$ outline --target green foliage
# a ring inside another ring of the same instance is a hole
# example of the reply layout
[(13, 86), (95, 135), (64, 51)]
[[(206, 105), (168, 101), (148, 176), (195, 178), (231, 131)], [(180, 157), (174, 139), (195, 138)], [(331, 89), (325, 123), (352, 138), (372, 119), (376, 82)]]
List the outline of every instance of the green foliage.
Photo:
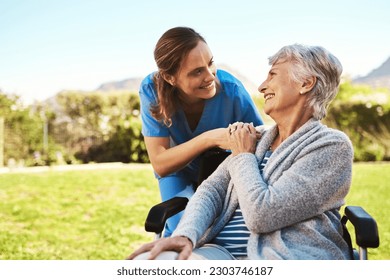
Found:
[(336, 100), (344, 102), (348, 102), (352, 97), (353, 99), (356, 95), (360, 95), (367, 96), (371, 95), (373, 91), (371, 87), (366, 85), (353, 85), (349, 80), (342, 82), (340, 85), (339, 91), (336, 97)]
[[(27, 107), (23, 105), (19, 97), (14, 95), (7, 95), (0, 93), (0, 116), (4, 116), (4, 163), (11, 162), (15, 162), (12, 164), (18, 164), (18, 162), (23, 162), (28, 165), (43, 164), (49, 163), (48, 152), (45, 148), (43, 142), (43, 126), (46, 120), (51, 117), (50, 112), (46, 115), (41, 114), (42, 108), (38, 108)], [(53, 144), (50, 146), (54, 147), (53, 139), (48, 136), (47, 142)], [(37, 161), (37, 154), (42, 155)]]
[[(141, 123), (139, 117), (140, 103), (138, 94), (129, 92), (93, 92), (65, 91), (58, 94), (55, 98), (43, 103), (25, 107), (17, 96), (0, 94), (0, 116), (4, 116), (4, 164), (12, 159), (15, 163), (22, 162), (26, 165), (45, 165), (82, 162), (149, 162), (143, 137), (141, 133)], [(367, 86), (356, 86), (347, 81), (341, 84), (339, 93), (329, 109), (328, 115), (323, 121), (327, 125), (344, 131), (350, 138), (354, 146), (356, 161), (373, 161), (390, 160), (390, 91), (383, 89), (373, 89)], [(258, 95), (254, 95), (253, 98), (266, 124), (270, 125), (275, 122), (263, 113), (264, 100)], [(44, 136), (44, 127), (48, 128), (45, 143)]]
[(110, 136), (108, 140), (99, 145), (94, 145), (90, 147), (87, 153), (83, 154), (76, 154), (77, 158), (82, 158), (84, 162), (92, 161), (97, 162), (121, 162), (125, 163), (136, 162), (142, 163), (149, 162), (148, 156), (141, 132), (141, 121), (137, 118), (132, 118), (132, 121), (119, 122)]
[(55, 97), (60, 108), (57, 118), (57, 129), (54, 133), (57, 142), (62, 144), (74, 155), (83, 162), (115, 162), (117, 161), (126, 163), (133, 162), (148, 162), (148, 157), (141, 132), (140, 121), (138, 117), (140, 109), (139, 99), (137, 93), (125, 92), (113, 92), (109, 93), (95, 92), (63, 92)]
[(383, 90), (374, 90), (364, 86), (353, 86), (348, 81), (341, 85), (339, 93), (337, 97), (331, 105), (328, 111), (328, 114), (324, 121), (327, 125), (344, 131), (350, 138), (354, 146), (355, 152), (355, 161), (367, 161), (390, 160), (390, 92)]

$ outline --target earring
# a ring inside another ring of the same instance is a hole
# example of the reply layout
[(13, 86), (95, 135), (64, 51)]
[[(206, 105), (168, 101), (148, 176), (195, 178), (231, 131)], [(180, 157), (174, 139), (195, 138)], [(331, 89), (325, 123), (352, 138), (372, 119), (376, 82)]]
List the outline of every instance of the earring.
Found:
[(299, 94), (301, 95), (305, 94), (301, 91), (299, 91)]

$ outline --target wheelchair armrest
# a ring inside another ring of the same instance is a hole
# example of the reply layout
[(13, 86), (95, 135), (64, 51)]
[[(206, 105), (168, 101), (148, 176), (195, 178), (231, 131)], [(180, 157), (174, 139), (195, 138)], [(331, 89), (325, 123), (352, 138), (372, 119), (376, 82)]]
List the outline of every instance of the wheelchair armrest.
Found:
[(374, 218), (365, 211), (362, 207), (356, 206), (346, 206), (344, 214), (353, 225), (355, 229), (356, 244), (361, 247), (366, 248), (377, 248), (379, 245), (379, 236), (378, 231), (377, 224)]
[(149, 212), (145, 222), (145, 230), (148, 232), (161, 233), (164, 228), (166, 220), (171, 217), (183, 210), (184, 210), (188, 202), (188, 198), (182, 197), (175, 197), (164, 202), (158, 204), (152, 207)]

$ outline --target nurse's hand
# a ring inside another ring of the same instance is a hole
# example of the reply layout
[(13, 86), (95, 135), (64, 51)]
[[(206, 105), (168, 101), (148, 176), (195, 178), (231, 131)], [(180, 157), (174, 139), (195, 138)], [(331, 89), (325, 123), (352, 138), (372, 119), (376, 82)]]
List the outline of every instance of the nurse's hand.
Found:
[(255, 153), (257, 141), (260, 136), (262, 135), (258, 135), (253, 125), (246, 123), (236, 123), (229, 126), (228, 138), (229, 140), (229, 145), (233, 155), (234, 156), (240, 153)]
[(217, 147), (222, 149), (229, 150), (230, 149), (229, 145), (229, 141), (227, 136), (228, 132), (228, 128), (219, 128), (211, 130), (205, 132), (206, 138), (209, 143), (212, 143), (212, 147)]

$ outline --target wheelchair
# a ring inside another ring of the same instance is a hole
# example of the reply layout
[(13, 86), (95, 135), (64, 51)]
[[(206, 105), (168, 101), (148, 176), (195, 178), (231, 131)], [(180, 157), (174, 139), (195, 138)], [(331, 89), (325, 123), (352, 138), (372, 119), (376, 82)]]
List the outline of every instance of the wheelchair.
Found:
[[(379, 247), (379, 237), (377, 224), (374, 218), (369, 214), (360, 206), (346, 206), (344, 209), (344, 214), (341, 219), (343, 230), (343, 236), (350, 248), (350, 255), (352, 260), (368, 260), (368, 248), (375, 248)], [(165, 225), (167, 219), (184, 210), (188, 202), (188, 199), (183, 197), (174, 197), (174, 198), (160, 203), (152, 207), (149, 212), (145, 222), (145, 230), (148, 232), (155, 233), (155, 239), (161, 238)], [(200, 170), (198, 181), (198, 185), (212, 173), (218, 166), (230, 153), (226, 151), (218, 149), (212, 149), (205, 152), (201, 157)], [(355, 245), (357, 249), (354, 246), (349, 232), (347, 226), (348, 220), (352, 225), (355, 232)]]

